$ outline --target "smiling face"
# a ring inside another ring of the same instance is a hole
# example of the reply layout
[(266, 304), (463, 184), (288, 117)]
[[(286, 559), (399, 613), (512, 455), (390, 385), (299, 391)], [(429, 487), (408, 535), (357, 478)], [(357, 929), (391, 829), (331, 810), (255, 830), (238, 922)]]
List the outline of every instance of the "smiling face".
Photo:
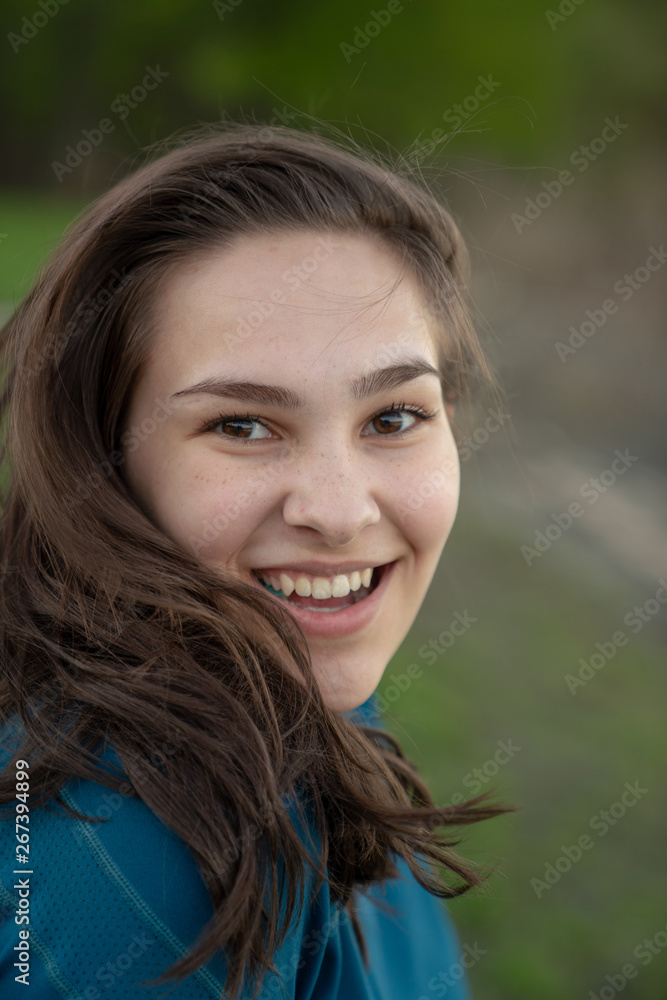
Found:
[(126, 480), (142, 508), (170, 538), (208, 567), (231, 573), (287, 603), (306, 635), (316, 676), (327, 705), (340, 713), (359, 706), (371, 695), (417, 614), (456, 516), (459, 494), (459, 460), (436, 368), (436, 357), (425, 304), (412, 277), (403, 273), (393, 250), (366, 236), (305, 232), (241, 236), (232, 247), (178, 265), (164, 282), (155, 304), (155, 332), (144, 371), (131, 400), (123, 437)]

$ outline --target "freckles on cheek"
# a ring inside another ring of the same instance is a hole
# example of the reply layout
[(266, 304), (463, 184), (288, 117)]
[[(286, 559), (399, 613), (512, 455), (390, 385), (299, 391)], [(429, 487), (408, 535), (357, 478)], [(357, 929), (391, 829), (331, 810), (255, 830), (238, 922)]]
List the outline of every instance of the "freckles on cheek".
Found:
[(218, 563), (238, 551), (257, 527), (265, 520), (271, 508), (271, 497), (265, 485), (247, 474), (235, 474), (222, 469), (219, 475), (205, 474), (192, 481), (188, 497), (183, 497), (183, 522), (187, 521), (190, 539), (200, 537), (207, 543), (200, 549), (202, 559)]

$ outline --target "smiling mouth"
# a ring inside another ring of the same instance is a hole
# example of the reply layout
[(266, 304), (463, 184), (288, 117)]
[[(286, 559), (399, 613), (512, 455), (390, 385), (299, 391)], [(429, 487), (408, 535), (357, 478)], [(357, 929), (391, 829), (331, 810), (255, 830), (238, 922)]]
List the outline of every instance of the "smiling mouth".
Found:
[[(337, 612), (365, 600), (378, 586), (386, 570), (391, 564), (370, 568), (370, 579), (368, 585), (364, 585), (369, 576), (368, 572), (337, 576), (331, 579), (316, 577), (311, 580), (304, 576), (297, 577), (296, 581), (282, 573), (279, 578), (260, 570), (251, 570), (254, 576), (266, 590), (278, 599), (291, 606), (318, 612), (329, 613)], [(282, 585), (276, 589), (275, 583)], [(338, 592), (342, 596), (332, 596)], [(364, 583), (360, 582), (363, 576)]]

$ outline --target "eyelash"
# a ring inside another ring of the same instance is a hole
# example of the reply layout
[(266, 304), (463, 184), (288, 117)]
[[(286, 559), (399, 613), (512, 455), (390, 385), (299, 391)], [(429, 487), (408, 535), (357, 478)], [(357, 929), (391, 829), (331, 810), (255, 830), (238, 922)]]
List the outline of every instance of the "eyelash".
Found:
[[(419, 417), (421, 422), (425, 422), (435, 418), (438, 414), (439, 410), (430, 410), (401, 401), (392, 404), (388, 407), (384, 407), (371, 416), (366, 423), (370, 423), (378, 417), (390, 412), (409, 412)], [(269, 429), (260, 416), (249, 414), (240, 414), (236, 413), (230, 414), (220, 414), (211, 420), (205, 422), (199, 429), (199, 433), (213, 431), (218, 425), (237, 420), (256, 422)], [(378, 434), (377, 437), (386, 437), (394, 439), (401, 439), (414, 430), (417, 425), (414, 425), (396, 433)], [(258, 439), (227, 437), (231, 439), (249, 445), (255, 444)]]

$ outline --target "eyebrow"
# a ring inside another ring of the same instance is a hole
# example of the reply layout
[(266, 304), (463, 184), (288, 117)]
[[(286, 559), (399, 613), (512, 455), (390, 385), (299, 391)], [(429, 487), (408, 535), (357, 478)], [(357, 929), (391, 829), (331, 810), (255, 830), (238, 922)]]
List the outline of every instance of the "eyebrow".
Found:
[[(291, 410), (295, 410), (304, 406), (303, 400), (291, 390), (280, 386), (222, 377), (211, 377), (172, 394), (171, 398), (197, 394), (209, 394), (226, 397), (243, 398), (261, 405), (275, 406)], [(397, 388), (407, 382), (425, 375), (434, 375), (440, 380), (440, 372), (423, 358), (411, 357), (355, 378), (350, 383), (351, 393), (355, 399), (360, 400), (374, 395), (380, 392)]]

